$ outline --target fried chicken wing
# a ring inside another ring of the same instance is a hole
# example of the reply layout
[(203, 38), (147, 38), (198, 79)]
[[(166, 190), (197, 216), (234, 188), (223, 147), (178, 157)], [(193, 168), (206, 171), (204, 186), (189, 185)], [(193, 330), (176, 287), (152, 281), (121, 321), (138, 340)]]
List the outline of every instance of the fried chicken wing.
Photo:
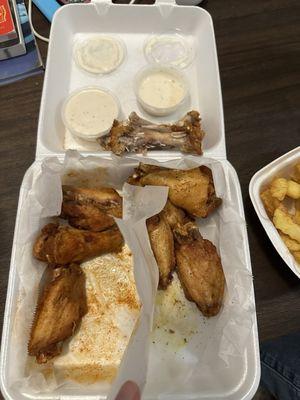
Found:
[(67, 266), (48, 266), (43, 278), (44, 282), (44, 286), (40, 294), (32, 327), (28, 347), (28, 352), (30, 356), (35, 356), (38, 363), (45, 363), (49, 360), (57, 355), (61, 352), (63, 341), (73, 335), (82, 318), (87, 311), (87, 305), (85, 291), (85, 277), (80, 267), (76, 264), (71, 264)]
[(143, 186), (148, 185), (165, 186), (169, 186), (169, 193), (168, 198), (174, 205), (183, 209), (195, 217), (206, 217), (221, 204), (221, 199), (216, 196), (212, 174), (210, 168), (203, 166), (188, 170), (181, 170), (165, 168), (153, 166), (147, 166), (140, 164), (133, 175), (128, 180), (129, 183)]
[(94, 232), (76, 229), (71, 227), (50, 223), (43, 228), (34, 245), (33, 252), (34, 256), (41, 261), (45, 261), (51, 263), (64, 265), (75, 261), (80, 262), (89, 258), (101, 255), (103, 253), (120, 251), (123, 243), (123, 238), (118, 228), (112, 228), (102, 232)]
[(174, 241), (172, 232), (168, 224), (160, 214), (159, 214), (152, 217), (147, 220), (147, 226), (151, 247), (157, 263), (159, 270), (159, 289), (165, 289), (168, 285), (172, 278), (172, 273), (175, 267)]
[(141, 178), (151, 173), (155, 173), (163, 170), (167, 170), (167, 168), (165, 168), (153, 165), (148, 164), (140, 163), (138, 167), (134, 169), (134, 173), (130, 176), (127, 179), (127, 183), (138, 186), (143, 186), (141, 182)]
[(224, 293), (225, 279), (220, 258), (217, 253), (215, 246), (209, 240), (203, 239), (196, 225), (192, 223), (188, 223), (183, 226), (179, 226), (174, 230), (176, 263), (177, 272), (187, 299), (196, 303), (203, 315), (208, 317), (215, 316), (219, 311), (221, 307)]
[(101, 137), (98, 140), (101, 146), (106, 150), (110, 150), (116, 154), (120, 155), (126, 152), (143, 152), (149, 149), (161, 149), (165, 150), (170, 149), (175, 149), (187, 153), (202, 154), (202, 141), (205, 134), (201, 127), (201, 121), (199, 113), (195, 111), (190, 111), (183, 118), (174, 124), (156, 124), (141, 118), (134, 112), (131, 113), (127, 121), (114, 121), (113, 127), (108, 134)]
[(162, 217), (164, 218), (169, 225), (172, 231), (177, 225), (184, 225), (185, 223), (193, 221), (193, 218), (186, 214), (184, 210), (179, 208), (175, 206), (168, 200), (167, 200), (166, 204), (162, 211), (161, 212)]
[(95, 232), (105, 230), (116, 224), (112, 216), (120, 218), (122, 217), (122, 198), (114, 189), (102, 187), (93, 189), (87, 188), (80, 188), (68, 186), (63, 186), (63, 195), (62, 212), (61, 217), (68, 219), (68, 222), (74, 227), (93, 231)]

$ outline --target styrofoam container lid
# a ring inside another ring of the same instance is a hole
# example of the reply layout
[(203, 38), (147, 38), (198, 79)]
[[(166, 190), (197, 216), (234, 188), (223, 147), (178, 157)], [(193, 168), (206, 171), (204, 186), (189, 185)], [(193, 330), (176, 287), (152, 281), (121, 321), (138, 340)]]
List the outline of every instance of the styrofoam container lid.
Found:
[(268, 185), (276, 175), (284, 176), (288, 177), (295, 163), (300, 161), (300, 146), (278, 158), (258, 171), (252, 178), (249, 185), (249, 194), (255, 210), (260, 221), (273, 245), (281, 257), (296, 276), (300, 279), (300, 265), (298, 265), (294, 258), (282, 240), (275, 226), (267, 214), (260, 196), (262, 189)]
[[(143, 49), (144, 44), (151, 35), (173, 32), (178, 32), (195, 51), (196, 56), (191, 64), (184, 70), (189, 87), (189, 101), (170, 116), (160, 117), (152, 122), (169, 123), (177, 121), (189, 110), (198, 110), (201, 115), (203, 129), (206, 133), (203, 143), (204, 154), (209, 157), (226, 159), (226, 153), (222, 98), (213, 24), (210, 16), (204, 9), (170, 4), (157, 0), (154, 6), (142, 5), (130, 5), (111, 4), (105, 1), (61, 7), (55, 15), (52, 24), (45, 77), (40, 111), (36, 157), (40, 159), (53, 154), (65, 154), (65, 128), (60, 114), (62, 101), (74, 90), (89, 85), (100, 85), (115, 92), (122, 106), (122, 118), (125, 119), (132, 111), (136, 111), (142, 118), (150, 119), (148, 114), (140, 106), (134, 93), (133, 80), (137, 71), (147, 64)], [(78, 67), (73, 56), (73, 44), (95, 33), (121, 38), (126, 45), (127, 52), (126, 61), (112, 74), (100, 75), (89, 73)], [(169, 157), (180, 157), (181, 153), (174, 150), (168, 153)], [(96, 153), (104, 156), (108, 153), (102, 152)], [(169, 29), (175, 26), (181, 30)], [(86, 153), (94, 150), (80, 150)], [(159, 151), (150, 153), (156, 155)]]

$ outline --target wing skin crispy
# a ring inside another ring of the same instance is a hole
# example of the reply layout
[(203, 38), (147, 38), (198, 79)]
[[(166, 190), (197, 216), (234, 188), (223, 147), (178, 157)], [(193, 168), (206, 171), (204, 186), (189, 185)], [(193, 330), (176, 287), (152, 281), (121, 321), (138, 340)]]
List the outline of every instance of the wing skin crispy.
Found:
[(45, 363), (56, 355), (60, 354), (63, 341), (73, 335), (82, 318), (87, 311), (87, 307), (85, 291), (85, 277), (79, 265), (75, 264), (71, 264), (68, 266), (57, 266), (53, 268), (51, 265), (47, 267), (44, 288), (40, 294), (32, 327), (28, 347), (28, 352), (30, 356), (35, 356), (38, 363)]
[(172, 232), (168, 224), (160, 214), (159, 214), (152, 217), (147, 220), (147, 227), (149, 235), (152, 250), (154, 254), (159, 270), (159, 289), (165, 289), (168, 285), (172, 278), (172, 273), (175, 267), (174, 241)]
[(89, 230), (95, 232), (100, 232), (109, 228), (110, 228), (116, 224), (112, 216), (109, 215), (90, 204), (82, 204), (75, 202), (71, 201), (67, 201), (62, 203), (62, 212), (61, 217), (67, 219), (70, 225), (77, 228), (82, 229)]
[(106, 230), (102, 232), (94, 232), (76, 229), (71, 227), (50, 223), (43, 228), (34, 245), (33, 252), (34, 256), (41, 261), (62, 265), (71, 263), (72, 262), (80, 262), (89, 258), (98, 256), (104, 253), (120, 251), (123, 243), (123, 238), (118, 228), (117, 227)]
[(187, 215), (185, 211), (175, 206), (174, 206), (168, 199), (164, 208), (161, 213), (161, 214), (166, 221), (169, 225), (172, 231), (178, 225), (183, 225), (189, 222), (193, 221), (193, 218)]
[(175, 251), (178, 275), (187, 299), (196, 303), (203, 315), (208, 317), (215, 316), (219, 311), (222, 305), (225, 283), (225, 279), (220, 258), (217, 253), (215, 246), (208, 240), (203, 239), (197, 227), (193, 223), (189, 223), (181, 227), (178, 226), (174, 231), (175, 239)]
[(174, 205), (183, 209), (193, 216), (198, 217), (206, 217), (215, 209), (220, 205), (222, 200), (216, 196), (212, 174), (210, 168), (203, 166), (188, 170), (178, 170), (140, 164), (133, 175), (128, 181), (129, 183), (143, 186), (148, 185), (165, 186), (169, 186), (169, 199)]
[(122, 198), (114, 189), (102, 187), (93, 189), (87, 188), (80, 188), (69, 186), (63, 186), (62, 218), (66, 218), (73, 227), (94, 231), (101, 231), (111, 227), (116, 224), (112, 216), (120, 218), (122, 217)]

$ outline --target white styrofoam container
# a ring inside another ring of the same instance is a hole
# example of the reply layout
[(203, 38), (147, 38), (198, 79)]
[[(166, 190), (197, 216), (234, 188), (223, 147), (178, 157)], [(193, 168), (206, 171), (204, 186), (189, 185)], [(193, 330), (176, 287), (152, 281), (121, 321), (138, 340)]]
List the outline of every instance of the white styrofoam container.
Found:
[[(201, 8), (184, 6), (177, 6), (171, 3), (163, 3), (159, 2), (155, 5), (117, 5), (103, 1), (100, 3), (64, 6), (55, 15), (52, 25), (43, 93), (41, 102), (36, 154), (37, 159), (55, 153), (60, 154), (64, 153), (63, 143), (65, 130), (61, 116), (61, 106), (68, 94), (75, 90), (84, 86), (99, 86), (109, 89), (117, 95), (121, 104), (123, 118), (127, 117), (133, 109), (150, 120), (173, 121), (180, 118), (191, 109), (200, 110), (204, 129), (207, 134), (204, 140), (204, 150), (207, 157), (219, 157), (226, 158), (223, 112), (221, 90), (215, 42), (212, 20), (209, 14)], [(142, 67), (147, 65), (143, 50), (145, 40), (154, 33), (164, 33), (176, 30), (195, 48), (196, 52), (194, 62), (182, 71), (186, 75), (190, 90), (190, 102), (185, 109), (181, 109), (170, 117), (160, 118), (149, 116), (138, 106), (134, 91), (134, 79), (136, 74)], [(101, 76), (92, 74), (88, 74), (77, 66), (72, 54), (74, 39), (81, 37), (85, 34), (97, 32), (119, 35), (127, 47), (127, 56), (124, 62), (117, 70), (110, 74)], [(173, 151), (172, 156), (181, 155)]]
[[(11, 376), (14, 366), (14, 360), (17, 355), (14, 350), (14, 341), (16, 336), (12, 335), (17, 307), (17, 303), (19, 295), (19, 280), (17, 272), (17, 267), (22, 260), (22, 253), (19, 247), (22, 238), (21, 234), (20, 223), (25, 202), (31, 201), (28, 196), (33, 180), (33, 172), (39, 167), (41, 160), (34, 163), (26, 173), (22, 183), (18, 208), (12, 253), (6, 306), (3, 329), (1, 363), (1, 390), (6, 399), (13, 400), (31, 399), (38, 400), (43, 399), (52, 400), (56, 399), (67, 400), (83, 399), (90, 400), (104, 400), (105, 396), (96, 392), (97, 388), (90, 386), (84, 386), (80, 389), (75, 390), (70, 387), (59, 387), (53, 392), (32, 395), (32, 393), (11, 388)], [(198, 387), (191, 390), (188, 386), (183, 388), (181, 395), (173, 396), (171, 400), (192, 400), (196, 399), (207, 400), (247, 400), (252, 398), (258, 386), (260, 376), (259, 351), (256, 319), (254, 318), (250, 334), (242, 357), (235, 357), (228, 368), (224, 368), (221, 382), (217, 383), (212, 379), (210, 383), (205, 382), (202, 377)], [(230, 194), (232, 203), (236, 205), (236, 209), (241, 218), (244, 219), (243, 203), (238, 179), (235, 170), (227, 160), (222, 161), (225, 173), (228, 190)], [(251, 273), (251, 265), (246, 227), (244, 226), (242, 239), (239, 250), (243, 255), (244, 262), (247, 272)], [(156, 395), (146, 392), (143, 398), (147, 400), (157, 400)], [(162, 154), (157, 160), (162, 161), (170, 160), (170, 154)], [(251, 296), (254, 300), (254, 292), (252, 287)], [(166, 395), (163, 399), (170, 399)]]
[(300, 279), (300, 267), (297, 267), (292, 255), (282, 240), (277, 230), (267, 214), (260, 196), (261, 191), (270, 183), (275, 176), (289, 177), (288, 176), (291, 171), (293, 166), (296, 162), (300, 162), (300, 146), (276, 159), (255, 173), (250, 182), (249, 187), (249, 191), (250, 197), (258, 217), (274, 247), (293, 273)]
[[(99, 84), (117, 93), (125, 116), (135, 109), (143, 116), (148, 117), (137, 105), (134, 95), (133, 80), (136, 72), (146, 64), (143, 52), (143, 46), (146, 38), (151, 34), (169, 32), (175, 29), (196, 47), (196, 55), (193, 63), (184, 70), (190, 83), (191, 95), (190, 103), (187, 109), (172, 117), (172, 121), (179, 118), (190, 109), (200, 110), (204, 128), (207, 133), (204, 143), (205, 156), (218, 159), (228, 167), (229, 174), (228, 183), (232, 192), (232, 197), (241, 216), (244, 217), (243, 205), (239, 183), (236, 173), (226, 159), (225, 139), (221, 90), (215, 41), (212, 20), (209, 14), (201, 8), (175, 5), (171, 0), (159, 1), (154, 5), (116, 5), (106, 1), (92, 3), (87, 5), (71, 5), (62, 7), (56, 14), (52, 26), (39, 120), (36, 155), (37, 163), (46, 157), (56, 155), (62, 160), (64, 153), (63, 144), (64, 130), (60, 110), (62, 104), (67, 95), (74, 90), (83, 86)], [(1, 366), (1, 390), (6, 399), (52, 399), (72, 400), (79, 399), (99, 400), (104, 398), (87, 389), (81, 392), (66, 392), (62, 389), (42, 395), (29, 396), (16, 390), (12, 392), (9, 386), (9, 377), (15, 355), (11, 346), (11, 331), (18, 293), (18, 277), (16, 273), (19, 222), (23, 204), (28, 188), (31, 184), (32, 172), (36, 163), (25, 174), (21, 189), (12, 253), (2, 341)], [(244, 354), (231, 371), (224, 371), (223, 390), (218, 392), (213, 386), (203, 391), (200, 386), (197, 394), (188, 392), (171, 400), (190, 400), (194, 399), (211, 400), (247, 400), (252, 398), (258, 386), (260, 377), (260, 368), (257, 324), (255, 318)], [(86, 74), (77, 67), (72, 57), (73, 37), (95, 32), (119, 35), (127, 45), (127, 58), (124, 63), (115, 73), (100, 77)], [(156, 152), (148, 152), (149, 156), (163, 162), (183, 155), (178, 152)], [(245, 228), (243, 240), (243, 250), (247, 271), (251, 272), (251, 266), (247, 233)], [(101, 157), (110, 157), (110, 152), (97, 152), (92, 154)], [(144, 398), (150, 400), (157, 399), (150, 394)], [(254, 290), (252, 294), (254, 301)]]

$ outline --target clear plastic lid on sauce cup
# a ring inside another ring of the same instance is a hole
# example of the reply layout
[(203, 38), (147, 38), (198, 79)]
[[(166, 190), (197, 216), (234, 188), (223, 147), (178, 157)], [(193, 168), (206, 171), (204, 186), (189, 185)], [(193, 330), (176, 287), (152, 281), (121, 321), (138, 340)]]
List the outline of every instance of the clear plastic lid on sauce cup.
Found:
[(172, 66), (180, 69), (184, 69), (191, 64), (195, 56), (195, 49), (192, 42), (186, 37), (180, 35), (180, 30), (172, 30), (164, 33), (152, 35), (146, 39), (144, 46), (144, 53), (145, 57), (150, 64), (156, 64)]
[(66, 99), (62, 108), (62, 119), (66, 128), (74, 135), (82, 139), (89, 141), (94, 141), (101, 136), (109, 132), (115, 119), (117, 119), (120, 113), (120, 106), (119, 101), (115, 95), (110, 91), (106, 89), (94, 86), (89, 86), (72, 92)]
[(84, 36), (76, 41), (73, 52), (73, 56), (77, 66), (83, 70), (93, 74), (108, 74), (116, 70), (123, 62), (126, 56), (126, 47), (123, 41), (118, 37), (100, 34), (92, 34)]
[(134, 83), (134, 88), (137, 99), (145, 111), (154, 116), (165, 116), (174, 112), (185, 103), (189, 94), (187, 80), (181, 71), (173, 67), (158, 65), (153, 65), (145, 67), (137, 73)]

